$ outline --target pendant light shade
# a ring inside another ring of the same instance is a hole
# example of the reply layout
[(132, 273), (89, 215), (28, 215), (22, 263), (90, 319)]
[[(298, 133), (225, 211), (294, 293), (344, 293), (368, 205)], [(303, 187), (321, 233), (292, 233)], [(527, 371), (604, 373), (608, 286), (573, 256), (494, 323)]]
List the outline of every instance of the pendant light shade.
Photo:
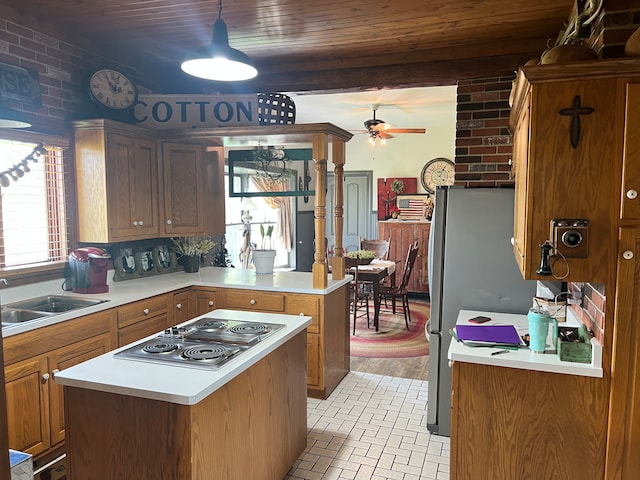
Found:
[(0, 128), (27, 128), (32, 126), (23, 113), (19, 111), (0, 105)]
[(227, 27), (221, 16), (222, 5), (220, 0), (218, 4), (218, 18), (214, 25), (211, 45), (199, 50), (183, 62), (181, 67), (184, 72), (193, 76), (209, 80), (224, 81), (239, 81), (254, 78), (258, 73), (251, 60), (246, 54), (229, 46), (228, 33)]

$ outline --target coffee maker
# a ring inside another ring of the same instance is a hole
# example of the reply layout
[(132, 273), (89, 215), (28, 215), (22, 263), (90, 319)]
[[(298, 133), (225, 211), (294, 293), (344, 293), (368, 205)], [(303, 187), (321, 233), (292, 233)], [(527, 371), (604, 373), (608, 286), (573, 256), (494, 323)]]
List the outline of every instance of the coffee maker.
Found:
[(110, 258), (106, 250), (96, 247), (82, 247), (72, 251), (69, 256), (69, 264), (71, 275), (72, 291), (76, 293), (90, 294), (105, 293), (109, 291), (109, 287), (106, 281)]

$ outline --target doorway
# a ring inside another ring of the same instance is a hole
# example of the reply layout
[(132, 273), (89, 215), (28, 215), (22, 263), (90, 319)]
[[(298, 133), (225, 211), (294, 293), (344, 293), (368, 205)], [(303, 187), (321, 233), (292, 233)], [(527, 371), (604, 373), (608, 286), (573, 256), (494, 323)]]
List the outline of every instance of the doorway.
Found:
[[(372, 237), (372, 171), (349, 171), (344, 173), (343, 202), (344, 206), (343, 229), (343, 235), (342, 244), (346, 251), (354, 251), (359, 249), (360, 237), (368, 238), (377, 238), (377, 234)], [(335, 177), (333, 173), (327, 173), (327, 195), (326, 200), (327, 216), (326, 233), (329, 249), (335, 244), (335, 226), (333, 221), (335, 182)]]

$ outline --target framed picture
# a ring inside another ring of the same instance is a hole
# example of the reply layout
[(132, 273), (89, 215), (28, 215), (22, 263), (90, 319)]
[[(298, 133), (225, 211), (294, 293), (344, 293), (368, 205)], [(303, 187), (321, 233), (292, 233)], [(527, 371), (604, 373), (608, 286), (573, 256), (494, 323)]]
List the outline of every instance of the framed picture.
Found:
[(140, 247), (133, 250), (135, 259), (139, 265), (140, 275), (145, 276), (154, 275), (160, 273), (156, 267), (158, 262), (157, 257), (157, 248), (149, 246), (147, 247)]
[(396, 206), (396, 200), (397, 194), (391, 190), (391, 184), (396, 180), (402, 181), (404, 187), (402, 194), (417, 194), (417, 178), (405, 177), (391, 177), (389, 178), (377, 178), (377, 208), (378, 220), (384, 220), (390, 218), (390, 208)]
[(121, 248), (116, 250), (113, 260), (115, 270), (114, 279), (116, 281), (126, 280), (133, 278), (137, 278), (141, 276), (140, 265), (132, 248)]
[(157, 260), (156, 264), (156, 268), (159, 273), (165, 273), (169, 272), (178, 271), (178, 266), (176, 254), (170, 247), (169, 244), (164, 244), (156, 247), (156, 256)]

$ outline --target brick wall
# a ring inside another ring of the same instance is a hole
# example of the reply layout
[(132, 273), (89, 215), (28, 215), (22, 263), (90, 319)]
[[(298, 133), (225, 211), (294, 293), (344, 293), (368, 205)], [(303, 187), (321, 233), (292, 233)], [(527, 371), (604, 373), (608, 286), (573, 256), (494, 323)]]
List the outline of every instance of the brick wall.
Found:
[(514, 76), (463, 81), (458, 82), (457, 100), (456, 147), (455, 152), (456, 174), (456, 184), (471, 187), (497, 187), (512, 184), (510, 161), (512, 149), (511, 136), (508, 127), (510, 109), (508, 101)]
[(637, 0), (607, 0), (604, 8), (593, 22), (590, 37), (587, 41), (586, 44), (599, 54), (599, 58), (615, 58), (624, 56), (624, 47), (626, 42), (633, 32), (640, 27), (640, 6)]
[(89, 69), (101, 65), (117, 66), (136, 78), (135, 69), (119, 63), (115, 60), (77, 45), (89, 45), (96, 49), (98, 47), (87, 42), (71, 43), (74, 41), (42, 33), (34, 23), (33, 28), (23, 25), (30, 20), (18, 17), (11, 19), (11, 12), (2, 11), (6, 18), (0, 18), (0, 62), (23, 67), (38, 72), (42, 105), (36, 106), (8, 100), (4, 105), (24, 112), (33, 125), (32, 130), (44, 133), (63, 135), (68, 135), (68, 120), (93, 117), (95, 113), (88, 98), (84, 81)]

